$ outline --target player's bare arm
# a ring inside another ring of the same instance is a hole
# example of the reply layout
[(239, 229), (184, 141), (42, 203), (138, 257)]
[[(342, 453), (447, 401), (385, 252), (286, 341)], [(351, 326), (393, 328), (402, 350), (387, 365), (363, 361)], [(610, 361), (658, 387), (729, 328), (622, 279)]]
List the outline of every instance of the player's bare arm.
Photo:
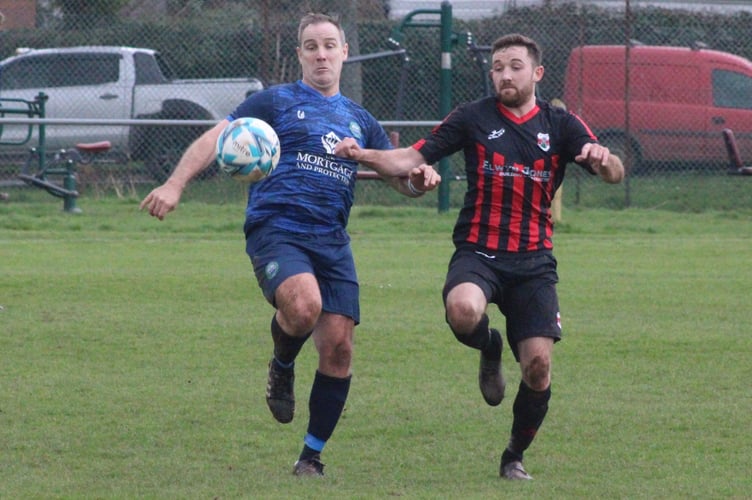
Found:
[(397, 191), (406, 196), (414, 198), (422, 196), (426, 192), (434, 189), (441, 183), (441, 176), (431, 165), (423, 164), (412, 169), (407, 177), (384, 177), (384, 180)]
[(216, 139), (228, 124), (227, 120), (223, 120), (200, 136), (186, 150), (173, 172), (165, 183), (151, 191), (140, 204), (140, 210), (147, 208), (150, 215), (162, 220), (166, 215), (177, 207), (183, 191), (191, 179), (210, 165), (214, 159)]
[(609, 149), (599, 144), (593, 143), (588, 143), (583, 146), (580, 154), (574, 160), (581, 163), (587, 163), (605, 182), (615, 184), (621, 182), (624, 177), (624, 168), (621, 159), (615, 155), (610, 154)]
[(411, 147), (388, 150), (362, 149), (359, 145), (353, 138), (345, 138), (335, 147), (334, 154), (340, 156), (354, 160), (373, 169), (383, 176), (400, 177), (408, 176), (413, 169), (421, 165), (425, 164), (425, 160), (419, 152)]

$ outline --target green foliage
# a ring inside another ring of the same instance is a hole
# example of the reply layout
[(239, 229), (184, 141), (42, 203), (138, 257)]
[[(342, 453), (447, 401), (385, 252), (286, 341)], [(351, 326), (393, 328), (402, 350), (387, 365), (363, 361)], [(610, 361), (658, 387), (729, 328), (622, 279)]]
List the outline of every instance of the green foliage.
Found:
[[(498, 461), (511, 425), (511, 404), (520, 373), (508, 349), (503, 357), (510, 395), (498, 409), (485, 406), (477, 390), (477, 355), (454, 340), (444, 321), (440, 293), (451, 250), (450, 233), (455, 214), (437, 215), (434, 209), (358, 207), (349, 225), (361, 283), (362, 323), (357, 329), (353, 385), (345, 412), (324, 454), (327, 477), (318, 481), (295, 480), (289, 475), (306, 430), (308, 390), (317, 364), (312, 345), (306, 345), (297, 362), (298, 413), (286, 427), (273, 421), (264, 402), (266, 365), (272, 349), (268, 329), (272, 311), (255, 284), (241, 233), (243, 201), (223, 206), (196, 202), (190, 196), (162, 223), (136, 210), (138, 199), (86, 202), (84, 214), (61, 214), (59, 200), (0, 203), (0, 243), (3, 284), (0, 296), (0, 497), (5, 498), (557, 498), (746, 498), (749, 493), (748, 455), (750, 399), (745, 381), (751, 377), (747, 300), (752, 271), (746, 253), (751, 236), (738, 228), (750, 214), (685, 214), (656, 210), (569, 210), (554, 236), (561, 280), (559, 287), (565, 337), (555, 348), (553, 394), (548, 416), (525, 461), (535, 480), (528, 484), (507, 483), (498, 479)], [(503, 328), (502, 316), (490, 309), (492, 323)]]
[(52, 3), (58, 5), (61, 10), (64, 21), (64, 26), (68, 29), (88, 29), (94, 26), (108, 26), (112, 20), (117, 17), (118, 10), (124, 6), (128, 0), (54, 0)]
[[(290, 8), (278, 2), (220, 2), (215, 9), (213, 2), (171, 4), (169, 17), (152, 16), (129, 20), (115, 15), (125, 0), (100, 0), (93, 2), (78, 0), (58, 0), (67, 17), (72, 17), (76, 29), (71, 31), (37, 30), (0, 33), (0, 57), (8, 57), (16, 47), (65, 46), (79, 44), (113, 44), (148, 46), (164, 53), (182, 77), (260, 76), (271, 82), (297, 77), (294, 54), (297, 19), (310, 5), (303, 3)], [(629, 38), (650, 44), (688, 45), (700, 40), (711, 47), (752, 58), (752, 38), (746, 36), (752, 15), (745, 13), (731, 15), (650, 7), (632, 7), (631, 24), (627, 24), (623, 11), (567, 2), (548, 2), (541, 6), (509, 9), (501, 16), (469, 21), (455, 20), (453, 29), (458, 36), (453, 61), (453, 99), (455, 103), (476, 98), (482, 93), (485, 71), (480, 69), (465, 46), (465, 34), (471, 33), (477, 45), (488, 46), (501, 34), (516, 31), (535, 37), (544, 47), (546, 75), (540, 87), (543, 96), (554, 97), (561, 95), (565, 65), (570, 49), (579, 44), (622, 43)], [(410, 56), (410, 75), (402, 115), (416, 120), (437, 119), (438, 96), (439, 30), (432, 28), (406, 28), (403, 44)], [(366, 97), (380, 119), (394, 119), (396, 112), (393, 106), (398, 87), (398, 60), (390, 58), (364, 64), (367, 80), (390, 83), (369, 88)], [(384, 10), (375, 1), (360, 6), (362, 12), (376, 17), (358, 22), (360, 52), (366, 54), (387, 50), (389, 36), (398, 22), (377, 17)]]

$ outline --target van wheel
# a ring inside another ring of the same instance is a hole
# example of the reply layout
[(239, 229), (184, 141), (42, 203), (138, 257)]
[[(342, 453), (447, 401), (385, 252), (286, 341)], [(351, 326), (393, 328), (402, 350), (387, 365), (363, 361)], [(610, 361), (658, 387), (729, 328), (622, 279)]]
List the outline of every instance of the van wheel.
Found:
[(634, 175), (639, 173), (642, 169), (642, 161), (639, 147), (630, 139), (623, 135), (605, 135), (598, 141), (604, 146), (608, 148), (611, 153), (619, 157), (622, 161), (627, 175)]

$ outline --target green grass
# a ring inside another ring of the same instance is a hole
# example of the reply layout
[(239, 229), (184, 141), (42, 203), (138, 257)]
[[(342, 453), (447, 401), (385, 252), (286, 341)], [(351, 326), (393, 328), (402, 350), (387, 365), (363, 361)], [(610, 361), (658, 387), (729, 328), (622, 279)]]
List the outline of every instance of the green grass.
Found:
[[(82, 200), (82, 215), (62, 214), (60, 201), (46, 197), (35, 202), (0, 203), (0, 498), (499, 498), (746, 498), (752, 490), (750, 475), (752, 346), (748, 305), (751, 282), (749, 212), (680, 213), (656, 210), (565, 210), (555, 238), (561, 281), (559, 288), (565, 339), (555, 347), (553, 393), (549, 415), (525, 460), (534, 482), (513, 485), (498, 478), (498, 457), (506, 442), (511, 421), (511, 398), (495, 409), (483, 404), (476, 382), (477, 354), (456, 342), (444, 322), (440, 293), (451, 250), (450, 234), (456, 213), (438, 214), (433, 208), (355, 208), (350, 226), (361, 281), (362, 323), (357, 329), (352, 391), (342, 419), (324, 454), (327, 476), (322, 480), (296, 480), (289, 474), (305, 434), (308, 392), (315, 367), (314, 347), (306, 345), (297, 364), (298, 414), (291, 425), (275, 424), (264, 403), (266, 364), (272, 348), (267, 328), (273, 311), (261, 297), (243, 249), (242, 204), (212, 205), (187, 200), (162, 223), (137, 211), (137, 200)], [(510, 351), (504, 352), (504, 368), (512, 397), (520, 378)], [(499, 312), (491, 310), (492, 324), (504, 326)]]
[(573, 176), (565, 181), (564, 196), (564, 206), (577, 206), (591, 208), (604, 207), (619, 208), (623, 207), (667, 210), (685, 213), (689, 212), (696, 213), (712, 210), (734, 212), (752, 210), (752, 184), (748, 178), (727, 175), (722, 172), (716, 174), (700, 171), (682, 172), (654, 173), (650, 175), (637, 175), (618, 185), (606, 185), (594, 177), (586, 177), (582, 174)]

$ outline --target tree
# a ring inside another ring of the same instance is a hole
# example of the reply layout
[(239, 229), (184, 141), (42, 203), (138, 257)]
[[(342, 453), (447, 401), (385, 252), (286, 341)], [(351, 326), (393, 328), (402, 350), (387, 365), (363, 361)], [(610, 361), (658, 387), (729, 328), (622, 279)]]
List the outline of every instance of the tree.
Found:
[(127, 2), (127, 0), (54, 0), (52, 3), (60, 9), (63, 17), (64, 28), (69, 29), (85, 29), (110, 24), (114, 20), (118, 18), (118, 12)]

